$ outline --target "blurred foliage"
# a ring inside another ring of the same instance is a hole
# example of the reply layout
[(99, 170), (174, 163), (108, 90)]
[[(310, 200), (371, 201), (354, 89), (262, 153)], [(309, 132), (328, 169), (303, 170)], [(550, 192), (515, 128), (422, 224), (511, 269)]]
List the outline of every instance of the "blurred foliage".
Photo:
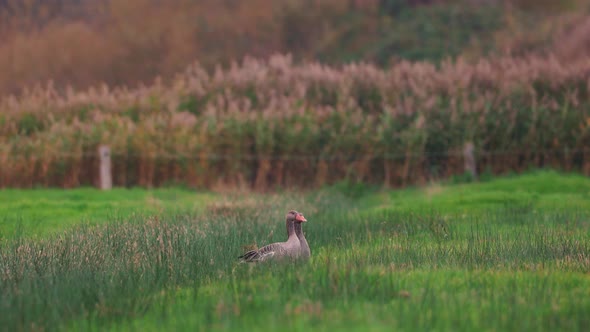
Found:
[(196, 60), (210, 72), (218, 65), (228, 66), (246, 56), (265, 58), (277, 53), (291, 53), (296, 61), (317, 60), (332, 64), (355, 61), (371, 61), (383, 65), (403, 59), (438, 62), (448, 57), (467, 56), (473, 59), (492, 53), (526, 54), (532, 52), (554, 52), (569, 59), (588, 55), (590, 48), (587, 2), (579, 0), (553, 1), (514, 0), (510, 1), (488, 0), (253, 0), (246, 1), (190, 0), (157, 1), (153, 0), (100, 0), (92, 1), (70, 0), (1, 0), (0, 6), (0, 69), (0, 95), (22, 92), (23, 88), (52, 80), (58, 87), (70, 86), (85, 88), (102, 81), (111, 86), (136, 85), (141, 82), (148, 83), (158, 76), (169, 79)]
[(409, 9), (401, 10), (390, 20), (386, 20), (381, 28), (379, 40), (374, 43), (373, 48), (366, 54), (379, 63), (386, 64), (392, 56), (398, 58), (419, 61), (425, 60), (437, 62), (448, 57), (456, 57), (472, 44), (477, 44), (483, 54), (493, 51), (494, 33), (502, 27), (502, 12), (500, 7), (492, 6), (431, 5), (417, 9)]

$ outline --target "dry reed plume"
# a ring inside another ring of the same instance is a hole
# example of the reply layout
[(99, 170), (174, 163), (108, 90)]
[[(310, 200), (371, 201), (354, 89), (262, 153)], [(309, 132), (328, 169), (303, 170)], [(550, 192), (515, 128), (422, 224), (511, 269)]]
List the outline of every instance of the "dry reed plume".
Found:
[(0, 187), (58, 186), (67, 187), (93, 184), (96, 178), (96, 147), (105, 143), (112, 148), (114, 183), (119, 186), (157, 186), (169, 183), (185, 183), (194, 187), (244, 186), (262, 190), (276, 186), (317, 186), (344, 179), (396, 186), (464, 173), (461, 152), (464, 142), (471, 141), (476, 145), (478, 169), (498, 173), (547, 166), (590, 173), (590, 79), (590, 59), (564, 63), (554, 57), (490, 58), (471, 64), (461, 59), (445, 62), (438, 68), (428, 63), (401, 62), (385, 70), (370, 64), (353, 64), (340, 67), (325, 66), (318, 63), (293, 64), (290, 56), (277, 55), (266, 61), (249, 58), (211, 75), (195, 63), (168, 84), (159, 82), (136, 89), (97, 86), (84, 91), (69, 90), (59, 91), (51, 86), (30, 90), (21, 97), (4, 98), (0, 104)]

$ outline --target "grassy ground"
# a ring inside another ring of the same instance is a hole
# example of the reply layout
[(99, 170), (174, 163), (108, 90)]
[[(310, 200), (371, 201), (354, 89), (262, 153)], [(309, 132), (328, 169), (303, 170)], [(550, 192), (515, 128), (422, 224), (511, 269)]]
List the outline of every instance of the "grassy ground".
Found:
[[(25, 233), (42, 234), (34, 238), (14, 234), (5, 236), (0, 253), (0, 325), (9, 330), (55, 329), (78, 330), (278, 330), (419, 330), (557, 330), (580, 331), (590, 329), (590, 236), (590, 178), (549, 172), (538, 172), (476, 184), (436, 185), (400, 191), (379, 191), (359, 186), (340, 185), (318, 192), (303, 194), (287, 193), (261, 196), (204, 198), (213, 196), (173, 190), (181, 202), (163, 198), (163, 210), (150, 217), (132, 213), (146, 211), (145, 192), (138, 191), (117, 223), (108, 222), (92, 227), (70, 227), (74, 222), (66, 223), (62, 232), (36, 233), (34, 224), (24, 224)], [(313, 251), (311, 261), (301, 264), (237, 265), (235, 258), (247, 243), (261, 244), (284, 239), (282, 218), (290, 207), (303, 211), (309, 221), (304, 228)], [(121, 192), (103, 193), (86, 190), (69, 192), (81, 204), (86, 201), (122, 201)], [(49, 214), (60, 205), (42, 205), (39, 213)], [(23, 221), (38, 207), (31, 204), (30, 211), (23, 211)], [(23, 191), (21, 200), (30, 200)], [(13, 205), (20, 200), (13, 194)]]
[(156, 189), (147, 191), (142, 189), (115, 189), (107, 193), (91, 188), (71, 190), (34, 190), (8, 189), (0, 190), (0, 239), (11, 236), (18, 232), (23, 232), (27, 235), (42, 236), (58, 232), (70, 227), (82, 224), (89, 225), (94, 225), (110, 221), (126, 219), (135, 215), (156, 215), (169, 214), (180, 211), (185, 212), (194, 212), (203, 208), (215, 198), (214, 194), (202, 193), (180, 189)]

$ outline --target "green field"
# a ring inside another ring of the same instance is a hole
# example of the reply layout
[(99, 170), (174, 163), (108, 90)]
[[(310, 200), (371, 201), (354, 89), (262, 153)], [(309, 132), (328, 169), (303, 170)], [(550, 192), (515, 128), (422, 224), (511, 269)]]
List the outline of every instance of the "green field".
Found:
[[(92, 189), (60, 190), (0, 190), (0, 325), (2, 330), (117, 330), (150, 331), (173, 330), (318, 331), (339, 330), (388, 331), (394, 330), (447, 331), (585, 331), (590, 327), (590, 178), (547, 171), (540, 171), (475, 183), (446, 183), (395, 191), (343, 183), (317, 191), (302, 193), (285, 192), (273, 194), (215, 194), (176, 189), (96, 191)], [(304, 227), (313, 253), (310, 262), (294, 264), (239, 264), (236, 259), (245, 246), (284, 240), (284, 215), (292, 207), (304, 213), (309, 222)]]
[(106, 193), (90, 188), (71, 190), (24, 190), (20, 189), (6, 190), (0, 190), (0, 239), (12, 236), (16, 233), (22, 233), (33, 236), (42, 236), (62, 231), (73, 226), (90, 225), (114, 221), (119, 222), (130, 218), (201, 211), (206, 205), (214, 200), (216, 195), (179, 189), (161, 189), (149, 191), (141, 189), (114, 189)]

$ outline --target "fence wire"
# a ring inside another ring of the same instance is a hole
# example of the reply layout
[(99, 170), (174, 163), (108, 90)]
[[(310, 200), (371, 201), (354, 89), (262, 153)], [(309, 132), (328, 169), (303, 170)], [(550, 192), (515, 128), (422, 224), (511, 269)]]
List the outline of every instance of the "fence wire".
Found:
[[(230, 160), (253, 161), (267, 160), (276, 161), (344, 161), (371, 160), (377, 159), (384, 160), (398, 160), (408, 158), (433, 158), (464, 157), (465, 153), (461, 151), (437, 151), (394, 153), (356, 153), (348, 154), (344, 153), (316, 154), (266, 154), (244, 153), (229, 154), (217, 153), (197, 153), (192, 154), (180, 153), (158, 153), (116, 152), (110, 151), (110, 159), (130, 159), (177, 160), (194, 160), (225, 161)], [(558, 154), (569, 155), (590, 153), (590, 148), (584, 148), (536, 149), (527, 151), (521, 150), (474, 150), (473, 156), (477, 158), (495, 156), (547, 155), (552, 154)], [(94, 153), (87, 151), (81, 153), (69, 152), (61, 152), (49, 155), (39, 155), (23, 153), (0, 153), (0, 160), (28, 160), (33, 161), (49, 159), (79, 159), (99, 158), (98, 151)]]

